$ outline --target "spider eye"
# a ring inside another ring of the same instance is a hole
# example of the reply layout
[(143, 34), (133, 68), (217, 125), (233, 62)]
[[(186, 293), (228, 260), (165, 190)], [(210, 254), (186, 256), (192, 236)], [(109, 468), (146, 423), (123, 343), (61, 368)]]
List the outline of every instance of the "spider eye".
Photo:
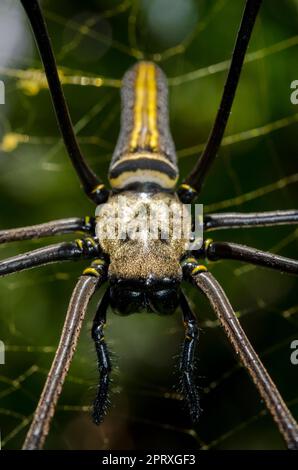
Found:
[(117, 313), (122, 315), (126, 315), (142, 311), (144, 308), (144, 296), (142, 292), (138, 291), (129, 290), (124, 288), (111, 287), (110, 295), (111, 305), (112, 309)]
[(158, 290), (150, 293), (148, 297), (149, 297), (149, 304), (153, 311), (159, 314), (163, 315), (172, 314), (176, 309), (179, 303), (179, 292), (175, 289), (165, 289), (161, 290)]

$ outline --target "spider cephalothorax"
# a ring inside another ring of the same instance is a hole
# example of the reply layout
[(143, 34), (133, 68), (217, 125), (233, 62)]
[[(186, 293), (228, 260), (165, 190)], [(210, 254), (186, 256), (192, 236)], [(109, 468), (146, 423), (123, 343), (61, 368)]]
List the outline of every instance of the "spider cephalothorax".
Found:
[[(46, 26), (37, 0), (21, 0), (30, 20), (44, 65), (59, 125), (68, 153), (86, 194), (98, 206), (95, 220), (89, 217), (61, 220), (35, 226), (0, 231), (0, 243), (80, 231), (90, 236), (73, 242), (56, 244), (5, 260), (0, 263), (0, 276), (52, 262), (81, 259), (92, 259), (91, 266), (85, 269), (73, 292), (58, 348), (24, 445), (24, 449), (37, 449), (43, 446), (50, 424), (77, 342), (84, 315), (90, 298), (103, 282), (108, 285), (95, 313), (92, 331), (98, 361), (99, 383), (93, 407), (93, 420), (98, 425), (103, 419), (106, 409), (111, 367), (109, 352), (103, 335), (109, 304), (122, 315), (145, 309), (163, 314), (172, 313), (179, 304), (182, 311), (185, 335), (179, 366), (183, 394), (187, 402), (191, 418), (196, 422), (200, 414), (199, 399), (195, 381), (194, 354), (198, 336), (197, 320), (180, 288), (181, 279), (189, 282), (203, 292), (210, 302), (235, 351), (255, 384), (259, 393), (289, 448), (298, 449), (298, 426), (244, 332), (221, 286), (199, 261), (200, 257), (211, 259), (235, 259), (291, 273), (298, 273), (298, 262), (293, 260), (234, 243), (208, 241), (192, 255), (187, 254), (190, 235), (190, 217), (184, 209), (186, 203), (193, 202), (199, 193), (220, 146), (232, 105), (249, 40), (262, 0), (247, 0), (217, 116), (206, 146), (192, 171), (180, 186), (176, 188), (179, 173), (173, 140), (169, 131), (167, 100), (167, 81), (161, 69), (151, 62), (139, 62), (125, 74), (122, 87), (122, 107), (121, 132), (110, 164), (109, 179), (111, 190), (106, 189), (101, 181), (88, 166), (77, 142), (59, 78), (56, 64)], [(226, 213), (205, 215), (204, 230), (232, 227), (241, 227), (298, 223), (298, 213), (294, 210), (246, 214)]]
[(143, 311), (155, 312), (161, 314), (173, 313), (179, 304), (179, 287), (182, 279), (181, 258), (185, 254), (190, 236), (189, 232), (191, 227), (189, 215), (175, 194), (164, 192), (158, 192), (150, 193), (146, 192), (138, 193), (131, 191), (125, 191), (111, 196), (107, 203), (98, 207), (96, 221), (96, 233), (101, 249), (109, 257), (108, 277), (111, 285), (110, 292), (112, 308), (118, 313), (126, 314)]

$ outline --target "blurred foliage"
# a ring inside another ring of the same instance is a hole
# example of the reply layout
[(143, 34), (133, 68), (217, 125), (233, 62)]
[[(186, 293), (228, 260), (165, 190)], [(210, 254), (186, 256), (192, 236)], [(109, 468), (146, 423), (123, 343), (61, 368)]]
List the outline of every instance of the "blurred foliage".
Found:
[[(186, 149), (205, 143), (213, 122), (227, 73), (205, 68), (229, 59), (244, 3), (236, 0), (127, 0), (103, 0), (73, 1), (43, 0), (43, 5), (61, 73), (79, 84), (65, 85), (65, 91), (83, 150), (95, 170), (105, 179), (119, 129), (120, 100), (118, 84), (125, 71), (139, 58), (156, 59), (169, 78), (171, 127), (180, 158), (179, 163), (182, 177), (191, 169), (198, 152)], [(205, 300), (186, 286), (202, 329), (199, 347), (198, 378), (204, 412), (200, 422), (194, 429), (174, 388), (178, 380), (174, 373), (183, 335), (180, 311), (168, 319), (141, 314), (119, 319), (110, 312), (106, 336), (114, 355), (112, 406), (104, 424), (98, 428), (91, 423), (87, 408), (92, 401), (97, 380), (95, 355), (90, 337), (90, 324), (97, 299), (93, 301), (47, 443), (46, 448), (80, 449), (153, 448), (280, 449), (283, 444), (246, 373), (238, 367), (230, 347)], [(274, 2), (265, 0), (252, 38), (248, 53), (263, 51), (262, 56), (245, 64), (226, 136), (234, 135), (267, 125), (262, 135), (251, 138), (243, 133), (241, 141), (223, 146), (203, 190), (200, 202), (213, 208), (232, 198), (226, 210), (255, 211), (293, 208), (297, 200), (295, 187), (288, 178), (297, 171), (297, 108), (290, 101), (290, 83), (297, 78), (297, 1)], [(6, 0), (0, 6), (1, 27), (0, 74), (6, 85), (6, 105), (0, 107), (0, 176), (1, 228), (34, 224), (57, 218), (93, 214), (94, 208), (83, 195), (60, 140), (49, 94), (29, 72), (42, 69), (29, 26), (18, 2)], [(1, 338), (7, 346), (6, 363), (0, 370), (0, 415), (3, 444), (8, 448), (20, 448), (27, 429), (27, 421), (35, 407), (56, 347), (71, 291), (84, 263), (66, 263), (33, 270), (2, 279), (0, 285)], [(228, 261), (208, 264), (210, 269), (223, 285), (248, 335), (294, 414), (298, 418), (297, 371), (290, 361), (290, 343), (298, 334), (296, 297), (297, 285), (293, 277)], [(294, 257), (297, 231), (292, 226), (215, 232), (214, 239), (231, 240)], [(53, 242), (53, 240), (16, 243), (1, 248), (1, 258)], [(102, 86), (85, 86), (82, 77), (103, 78)], [(232, 199), (256, 190), (260, 191), (237, 201)], [(277, 130), (272, 124), (285, 118)], [(191, 74), (199, 70), (197, 79)]]

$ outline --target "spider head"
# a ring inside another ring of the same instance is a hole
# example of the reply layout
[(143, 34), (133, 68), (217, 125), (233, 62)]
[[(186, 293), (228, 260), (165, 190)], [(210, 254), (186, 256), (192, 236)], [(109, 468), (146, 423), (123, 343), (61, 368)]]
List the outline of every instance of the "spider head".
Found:
[(165, 243), (160, 240), (149, 241), (146, 243), (136, 240), (126, 240), (119, 244), (117, 250), (111, 252), (110, 256), (109, 277), (111, 288), (111, 305), (114, 310), (121, 314), (126, 314), (143, 311), (155, 312), (161, 314), (170, 314), (174, 312), (178, 305), (179, 301), (179, 288), (182, 278), (182, 271), (177, 254), (177, 247), (170, 243)]
[(182, 278), (182, 270), (179, 261), (179, 253), (177, 256), (177, 247), (170, 243), (165, 243), (160, 240), (152, 240), (145, 244), (137, 240), (126, 240), (119, 244), (117, 249), (110, 254), (109, 277), (111, 288), (111, 305), (114, 311), (124, 315), (136, 312), (147, 311), (162, 314), (170, 314), (174, 312), (178, 305), (179, 301), (179, 289)]
[(176, 309), (179, 303), (180, 295), (180, 281), (174, 278), (169, 278), (159, 279), (153, 276), (151, 276), (146, 279), (120, 278), (111, 278), (110, 283), (110, 296), (111, 306), (115, 312), (121, 315), (127, 315), (136, 312), (148, 311), (157, 313), (163, 315), (167, 315), (173, 313)]

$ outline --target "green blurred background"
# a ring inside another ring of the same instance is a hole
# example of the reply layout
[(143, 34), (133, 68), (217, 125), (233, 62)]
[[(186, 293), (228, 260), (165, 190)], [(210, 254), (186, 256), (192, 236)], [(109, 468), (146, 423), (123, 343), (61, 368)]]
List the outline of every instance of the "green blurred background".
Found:
[[(91, 423), (88, 408), (93, 398), (97, 381), (95, 354), (90, 337), (90, 324), (99, 293), (90, 306), (78, 349), (59, 403), (46, 448), (69, 449), (205, 448), (226, 449), (281, 449), (283, 443), (246, 373), (238, 366), (227, 340), (215, 321), (214, 315), (203, 298), (186, 287), (201, 326), (197, 371), (204, 412), (198, 425), (193, 427), (177, 391), (176, 369), (183, 333), (180, 311), (168, 318), (140, 314), (121, 319), (110, 312), (106, 336), (114, 357), (112, 405), (103, 425), (98, 428)], [(170, 119), (183, 177), (198, 158), (195, 147), (205, 142), (213, 122), (225, 79), (226, 62), (230, 57), (244, 2), (237, 0), (148, 0), (130, 1), (102, 0), (72, 1), (44, 0), (43, 5), (59, 66), (65, 80), (65, 91), (83, 150), (95, 170), (106, 180), (109, 161), (119, 130), (119, 81), (128, 67), (139, 58), (155, 59), (170, 79)], [(211, 210), (257, 211), (294, 208), (296, 204), (297, 138), (298, 107), (290, 103), (290, 83), (297, 78), (298, 26), (298, 0), (280, 2), (264, 1), (249, 49), (250, 61), (245, 65), (226, 136), (235, 136), (225, 141), (199, 200)], [(95, 209), (83, 195), (60, 140), (48, 92), (31, 71), (42, 70), (29, 27), (18, 0), (3, 0), (0, 7), (0, 77), (6, 86), (6, 104), (0, 107), (0, 175), (1, 229), (44, 222), (52, 219), (93, 214)], [(0, 421), (3, 447), (15, 449), (21, 446), (30, 416), (34, 410), (55, 350), (74, 282), (86, 264), (79, 262), (48, 266), (3, 278), (0, 284), (0, 339), (6, 343), (6, 364), (0, 366)], [(210, 269), (223, 285), (248, 335), (294, 414), (298, 418), (298, 368), (290, 363), (291, 341), (298, 338), (298, 322), (296, 301), (297, 285), (293, 277), (232, 262), (209, 263)], [(277, 227), (209, 233), (217, 240), (230, 240), (293, 257), (297, 254), (295, 227)], [(54, 242), (58, 239), (17, 243), (1, 247), (1, 258)], [(102, 86), (88, 86), (88, 78), (104, 77)], [(242, 134), (256, 127), (260, 130)], [(206, 67), (224, 62), (219, 67)]]

